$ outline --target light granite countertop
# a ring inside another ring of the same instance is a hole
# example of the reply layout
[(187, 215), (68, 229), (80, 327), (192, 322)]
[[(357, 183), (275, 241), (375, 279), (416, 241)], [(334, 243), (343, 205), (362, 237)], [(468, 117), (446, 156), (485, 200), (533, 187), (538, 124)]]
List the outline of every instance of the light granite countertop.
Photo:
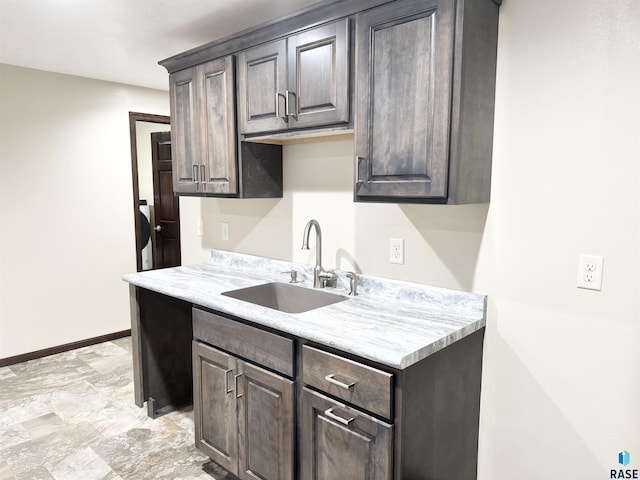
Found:
[[(280, 272), (297, 269), (301, 287), (311, 288), (313, 277), (313, 266), (218, 250), (212, 250), (211, 263), (154, 270), (124, 275), (123, 279), (133, 285), (187, 301), (194, 304), (228, 314), (299, 337), (371, 360), (396, 369), (403, 369), (485, 326), (486, 320), (486, 299), (484, 295), (358, 274), (358, 296), (349, 298), (345, 301), (298, 314), (286, 313), (221, 295), (222, 292), (270, 282), (288, 282), (288, 277)], [(343, 295), (348, 295), (348, 281), (343, 271), (335, 270), (339, 275), (338, 287), (326, 290)]]

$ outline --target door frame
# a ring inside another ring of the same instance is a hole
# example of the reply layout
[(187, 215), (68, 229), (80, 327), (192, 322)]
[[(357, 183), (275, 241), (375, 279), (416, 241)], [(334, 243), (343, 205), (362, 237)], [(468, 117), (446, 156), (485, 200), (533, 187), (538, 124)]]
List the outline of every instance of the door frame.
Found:
[(137, 139), (136, 122), (138, 121), (170, 125), (170, 116), (134, 112), (129, 112), (129, 125), (131, 152), (131, 157), (133, 204), (136, 257), (136, 267), (138, 272), (142, 270), (141, 241), (139, 233), (140, 229), (139, 220), (139, 183), (138, 170)]

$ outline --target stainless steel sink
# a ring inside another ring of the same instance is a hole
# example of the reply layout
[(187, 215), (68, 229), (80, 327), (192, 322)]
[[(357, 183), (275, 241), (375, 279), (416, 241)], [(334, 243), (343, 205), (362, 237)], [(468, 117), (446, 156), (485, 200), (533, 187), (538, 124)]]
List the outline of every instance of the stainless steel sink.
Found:
[(306, 288), (287, 283), (283, 283), (273, 282), (250, 287), (223, 292), (222, 295), (227, 296), (287, 313), (301, 313), (343, 301), (348, 299), (346, 297), (324, 291)]

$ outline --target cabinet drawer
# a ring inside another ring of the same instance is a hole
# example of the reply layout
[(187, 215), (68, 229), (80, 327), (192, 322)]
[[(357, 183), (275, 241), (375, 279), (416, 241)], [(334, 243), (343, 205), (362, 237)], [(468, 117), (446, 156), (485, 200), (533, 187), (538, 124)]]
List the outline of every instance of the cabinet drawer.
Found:
[(393, 375), (388, 373), (342, 357), (305, 345), (302, 352), (303, 382), (348, 402), (391, 420), (391, 399), (393, 384)]
[(293, 378), (293, 365), (294, 349), (293, 340), (202, 310), (193, 308), (193, 332), (194, 338), (201, 340), (229, 352), (289, 376)]

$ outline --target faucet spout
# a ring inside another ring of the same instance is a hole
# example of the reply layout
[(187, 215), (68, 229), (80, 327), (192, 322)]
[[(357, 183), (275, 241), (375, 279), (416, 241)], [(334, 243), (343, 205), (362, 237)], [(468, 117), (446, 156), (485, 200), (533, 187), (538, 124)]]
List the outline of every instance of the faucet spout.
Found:
[(313, 219), (306, 224), (304, 231), (302, 249), (309, 250), (309, 239), (311, 228), (314, 227), (316, 234), (316, 264), (314, 270), (314, 288), (322, 288), (323, 286), (321, 275), (324, 270), (321, 264), (322, 238), (321, 229), (317, 220)]

